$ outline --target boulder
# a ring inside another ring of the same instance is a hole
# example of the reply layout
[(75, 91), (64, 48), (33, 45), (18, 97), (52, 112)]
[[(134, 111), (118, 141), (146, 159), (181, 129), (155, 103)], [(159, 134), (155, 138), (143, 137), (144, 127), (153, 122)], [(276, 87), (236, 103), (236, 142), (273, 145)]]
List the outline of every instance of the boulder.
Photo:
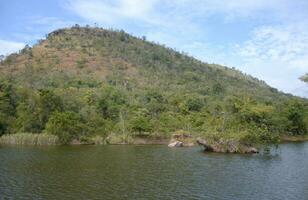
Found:
[(197, 138), (196, 143), (199, 145), (204, 147), (206, 152), (207, 151), (213, 152), (214, 150), (212, 146), (205, 140), (200, 138)]
[(167, 146), (170, 147), (182, 147), (183, 146), (183, 142), (177, 141), (171, 143)]
[(170, 145), (175, 143), (178, 142), (178, 145), (182, 147), (191, 147), (195, 145), (195, 139), (191, 136), (193, 135), (189, 134), (182, 130), (179, 130), (177, 131), (173, 134), (169, 143)]
[(225, 140), (221, 139), (215, 142), (211, 142), (211, 143), (203, 139), (199, 138), (197, 138), (196, 143), (204, 147), (204, 150), (210, 152), (229, 153), (258, 153), (258, 151), (256, 148), (249, 146), (241, 144), (238, 141), (234, 140)]
[(255, 148), (253, 147), (245, 147), (247, 148), (243, 148), (242, 153), (248, 153), (255, 154), (260, 152)]
[(195, 143), (191, 142), (186, 143), (185, 141), (183, 144), (183, 147), (191, 147), (195, 146)]

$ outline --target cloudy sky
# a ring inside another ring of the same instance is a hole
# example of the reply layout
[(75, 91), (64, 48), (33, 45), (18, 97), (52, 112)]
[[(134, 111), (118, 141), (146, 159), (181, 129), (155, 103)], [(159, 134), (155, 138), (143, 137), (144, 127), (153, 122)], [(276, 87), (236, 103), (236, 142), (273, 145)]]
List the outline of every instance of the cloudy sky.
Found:
[(43, 0), (12, 0), (8, 1), (0, 0), (0, 54), (6, 55), (18, 50), (26, 44), (34, 45), (37, 40), (45, 37), (46, 33), (58, 28), (69, 26), (77, 23), (83, 25), (88, 24), (108, 28), (123, 29), (127, 32), (137, 36), (146, 36), (148, 40), (157, 42), (187, 53), (209, 63), (216, 63), (234, 67), (265, 81), (270, 85), (288, 93), (308, 97), (308, 87), (297, 78), (308, 71), (308, 0), (302, 0)]

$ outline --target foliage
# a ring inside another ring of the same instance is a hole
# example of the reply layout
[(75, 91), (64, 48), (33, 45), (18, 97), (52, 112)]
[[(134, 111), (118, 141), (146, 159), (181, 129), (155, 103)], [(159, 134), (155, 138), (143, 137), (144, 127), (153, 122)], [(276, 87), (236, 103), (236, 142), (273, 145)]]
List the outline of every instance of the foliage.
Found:
[(13, 86), (9, 83), (6, 81), (0, 81), (0, 136), (5, 133), (10, 131), (9, 130), (10, 122), (14, 120), (16, 109), (16, 104), (14, 95)]
[(291, 102), (288, 107), (289, 107), (286, 114), (287, 116), (288, 121), (287, 125), (287, 129), (291, 134), (296, 135), (301, 135), (307, 133), (307, 125), (305, 122), (305, 116), (307, 116), (307, 105), (306, 107), (298, 102)]
[(275, 143), (279, 134), (298, 135), (307, 134), (308, 119), (307, 114), (307, 99), (296, 97), (279, 92), (262, 81), (233, 69), (218, 65), (205, 63), (166, 47), (130, 35), (122, 31), (76, 26), (58, 30), (48, 34), (47, 38), (32, 47), (28, 47), (18, 54), (13, 54), (0, 62), (0, 135), (21, 132), (46, 133), (58, 136), (61, 143), (68, 143), (74, 139), (86, 141), (95, 136), (99, 141), (107, 139), (128, 142), (134, 134), (167, 137), (178, 130), (182, 130), (195, 136), (204, 135), (210, 138), (232, 138), (243, 143), (256, 143), (260, 144)]
[(153, 129), (152, 125), (149, 118), (142, 116), (137, 116), (133, 118), (132, 119), (130, 122), (131, 127), (132, 131), (137, 132), (140, 134), (147, 132), (151, 132)]
[(59, 141), (63, 144), (67, 144), (68, 143), (74, 138), (75, 138), (80, 134), (82, 134), (83, 130), (82, 128), (80, 119), (76, 113), (70, 112), (54, 112), (49, 119), (47, 124), (46, 127), (46, 132), (49, 134), (55, 135), (59, 137)]

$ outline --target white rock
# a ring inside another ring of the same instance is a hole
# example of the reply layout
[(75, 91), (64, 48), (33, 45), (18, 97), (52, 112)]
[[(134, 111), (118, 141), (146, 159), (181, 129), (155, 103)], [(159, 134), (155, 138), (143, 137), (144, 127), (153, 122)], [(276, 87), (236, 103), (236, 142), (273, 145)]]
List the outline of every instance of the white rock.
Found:
[(183, 146), (183, 142), (177, 141), (171, 143), (167, 146), (170, 147), (182, 147)]

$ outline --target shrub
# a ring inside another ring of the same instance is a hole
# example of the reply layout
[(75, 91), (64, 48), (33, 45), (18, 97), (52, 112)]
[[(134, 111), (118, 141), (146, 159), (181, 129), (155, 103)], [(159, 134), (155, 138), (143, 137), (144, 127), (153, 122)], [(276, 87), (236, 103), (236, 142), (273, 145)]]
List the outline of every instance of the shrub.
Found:
[(72, 112), (54, 112), (49, 119), (46, 126), (46, 132), (49, 134), (55, 135), (59, 137), (59, 140), (61, 144), (68, 144), (72, 139), (77, 137), (77, 136), (83, 132), (82, 122), (77, 114)]
[(191, 98), (187, 100), (186, 105), (189, 111), (199, 111), (203, 108), (204, 104), (204, 99), (200, 98)]
[(151, 132), (153, 129), (153, 127), (148, 118), (143, 116), (137, 116), (133, 118), (130, 122), (130, 126), (132, 130), (139, 133), (140, 134), (144, 133), (145, 132)]

